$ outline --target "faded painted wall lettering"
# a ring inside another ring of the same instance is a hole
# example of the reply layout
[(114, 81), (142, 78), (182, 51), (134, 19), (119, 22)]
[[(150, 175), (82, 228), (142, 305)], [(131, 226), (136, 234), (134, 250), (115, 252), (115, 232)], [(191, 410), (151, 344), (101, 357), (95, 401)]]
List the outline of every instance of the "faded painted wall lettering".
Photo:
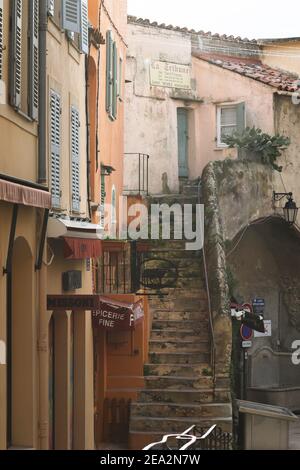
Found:
[(157, 61), (153, 61), (150, 66), (150, 78), (152, 86), (158, 86), (170, 88), (189, 89), (191, 88), (191, 78), (190, 67), (185, 65), (178, 64), (166, 62)]

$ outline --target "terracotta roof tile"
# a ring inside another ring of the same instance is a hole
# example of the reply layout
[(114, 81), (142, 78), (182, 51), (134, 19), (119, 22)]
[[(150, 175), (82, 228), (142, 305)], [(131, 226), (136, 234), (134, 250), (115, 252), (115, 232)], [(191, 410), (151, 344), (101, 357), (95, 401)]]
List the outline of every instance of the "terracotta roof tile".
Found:
[(300, 86), (299, 77), (295, 74), (278, 69), (272, 68), (257, 60), (245, 59), (241, 60), (240, 58), (228, 57), (221, 57), (216, 55), (193, 53), (193, 56), (217, 66), (231, 71), (261, 82), (268, 85), (283, 91), (294, 92), (300, 90)]

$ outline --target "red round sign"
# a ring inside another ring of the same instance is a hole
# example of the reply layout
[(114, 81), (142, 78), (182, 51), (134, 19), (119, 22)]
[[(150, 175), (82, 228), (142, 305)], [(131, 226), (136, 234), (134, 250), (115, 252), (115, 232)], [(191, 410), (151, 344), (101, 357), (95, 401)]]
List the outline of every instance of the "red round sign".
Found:
[(253, 337), (254, 333), (252, 329), (251, 328), (247, 326), (242, 324), (240, 329), (240, 333), (243, 340), (244, 341), (250, 341)]

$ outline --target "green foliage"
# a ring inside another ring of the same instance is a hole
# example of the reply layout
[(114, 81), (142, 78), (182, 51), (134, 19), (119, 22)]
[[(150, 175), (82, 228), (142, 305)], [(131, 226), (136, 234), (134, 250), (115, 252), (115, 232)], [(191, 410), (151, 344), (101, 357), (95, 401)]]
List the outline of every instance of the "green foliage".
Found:
[(283, 151), (289, 146), (291, 142), (289, 138), (281, 135), (269, 136), (271, 135), (265, 133), (260, 129), (255, 127), (251, 128), (247, 127), (243, 133), (236, 132), (231, 136), (224, 137), (224, 142), (231, 148), (236, 148), (248, 151), (248, 152), (258, 156), (263, 164), (269, 165), (274, 169), (280, 172), (282, 171), (282, 166), (278, 166), (276, 162), (277, 158), (281, 156)]

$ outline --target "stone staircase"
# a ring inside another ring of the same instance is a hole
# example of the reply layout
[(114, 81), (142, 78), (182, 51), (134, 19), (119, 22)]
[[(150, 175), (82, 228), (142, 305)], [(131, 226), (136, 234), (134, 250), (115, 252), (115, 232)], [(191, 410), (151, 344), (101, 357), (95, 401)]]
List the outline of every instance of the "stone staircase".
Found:
[[(145, 388), (139, 391), (138, 400), (131, 405), (130, 430), (130, 448), (137, 450), (152, 442), (158, 442), (164, 434), (181, 433), (194, 425), (208, 429), (215, 424), (226, 432), (232, 432), (232, 416), (230, 391), (228, 386), (215, 388), (211, 365), (210, 329), (207, 296), (203, 276), (202, 252), (185, 251), (185, 240), (182, 241), (161, 241), (153, 246), (148, 256), (152, 259), (156, 257), (172, 260), (178, 266), (178, 278), (175, 287), (162, 290), (163, 296), (149, 296), (150, 310), (152, 314), (152, 327), (149, 345), (149, 360), (144, 368)], [(174, 196), (174, 200), (183, 204), (193, 196), (184, 195)]]

